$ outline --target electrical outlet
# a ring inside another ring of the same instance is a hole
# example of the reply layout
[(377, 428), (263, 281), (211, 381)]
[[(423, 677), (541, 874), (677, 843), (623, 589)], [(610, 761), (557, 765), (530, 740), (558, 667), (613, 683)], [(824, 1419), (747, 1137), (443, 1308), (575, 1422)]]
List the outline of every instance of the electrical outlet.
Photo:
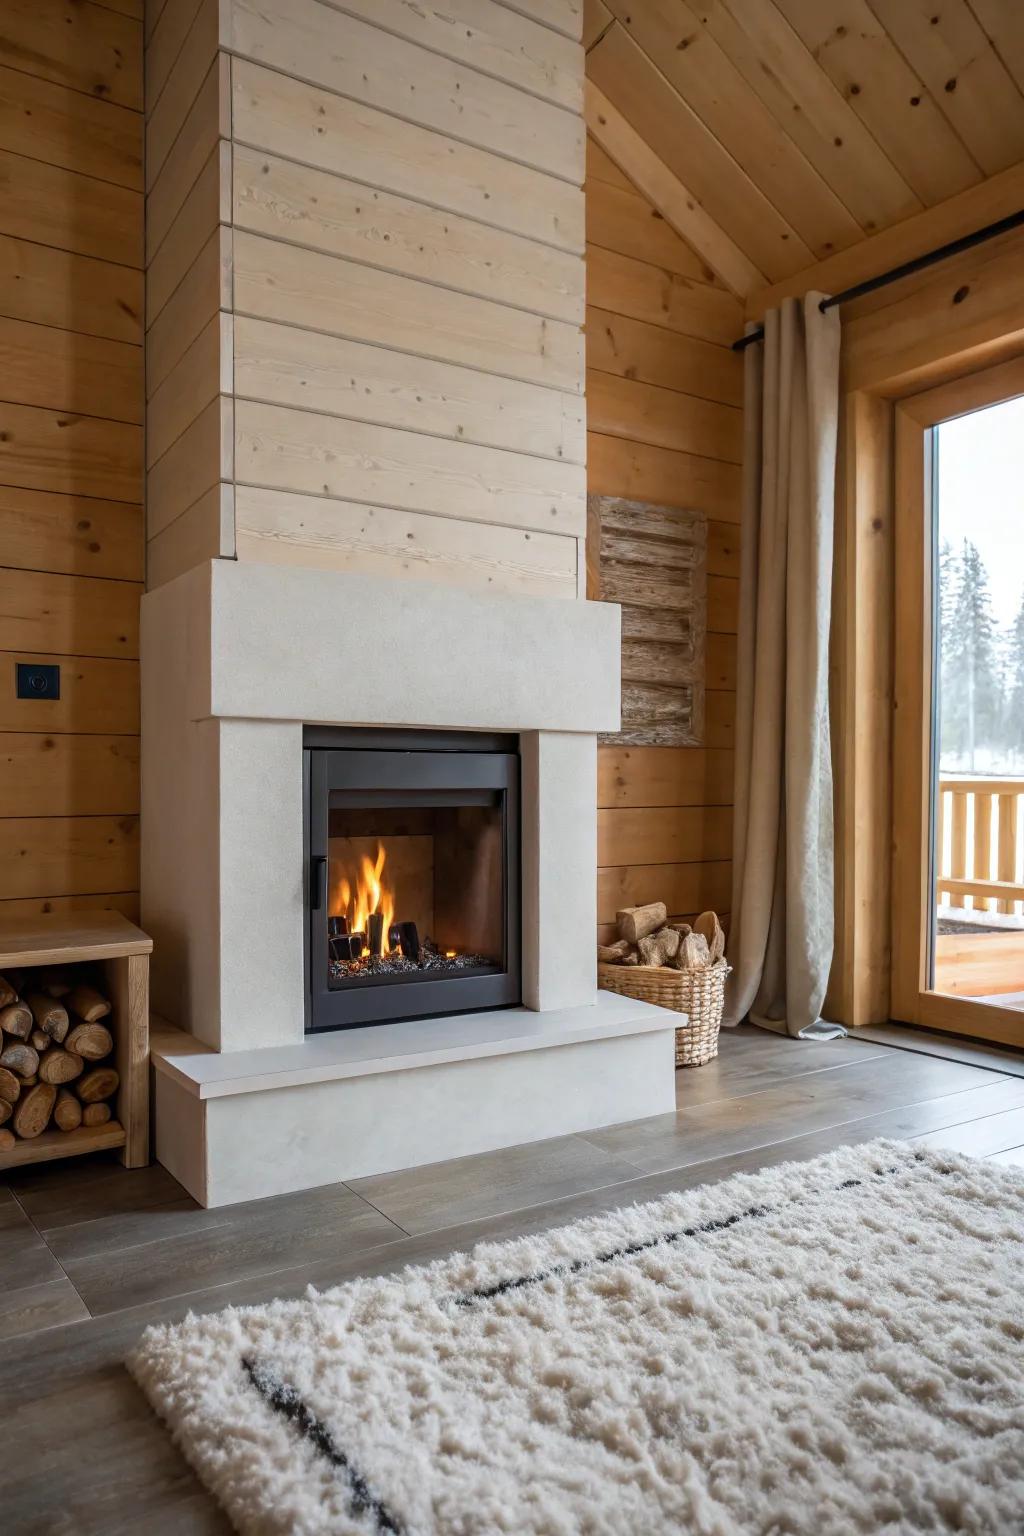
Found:
[(20, 662), (16, 664), (16, 695), (18, 699), (56, 700), (60, 699), (60, 667), (56, 664), (38, 664)]

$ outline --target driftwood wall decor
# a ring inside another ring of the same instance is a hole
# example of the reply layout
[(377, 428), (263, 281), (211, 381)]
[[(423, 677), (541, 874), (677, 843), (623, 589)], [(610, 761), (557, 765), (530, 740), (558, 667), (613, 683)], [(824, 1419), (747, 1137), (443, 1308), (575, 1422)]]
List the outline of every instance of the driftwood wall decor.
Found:
[(617, 744), (678, 747), (703, 745), (706, 608), (706, 520), (703, 513), (603, 496), (588, 496), (588, 596), (622, 605), (622, 728), (620, 734), (603, 736), (600, 740)]

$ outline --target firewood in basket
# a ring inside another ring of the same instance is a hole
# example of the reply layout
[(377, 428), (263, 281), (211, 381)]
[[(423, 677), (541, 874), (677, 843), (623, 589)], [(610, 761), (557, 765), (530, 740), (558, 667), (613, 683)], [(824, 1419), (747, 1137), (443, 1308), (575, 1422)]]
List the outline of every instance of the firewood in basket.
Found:
[(69, 1083), (82, 1075), (84, 1064), (82, 1057), (61, 1047), (56, 1046), (40, 1060), (38, 1072), (41, 1081), (57, 1085)]
[(12, 1104), (16, 1102), (22, 1090), (22, 1084), (18, 1077), (7, 1068), (0, 1066), (0, 1100)]
[(0, 974), (0, 1008), (5, 1008), (17, 1000), (17, 990), (9, 981), (6, 976)]
[(82, 1114), (82, 1124), (87, 1127), (94, 1127), (102, 1125), (110, 1121), (112, 1114), (110, 1105), (104, 1101), (85, 1105)]
[(367, 918), (367, 947), (371, 956), (380, 956), (383, 950), (384, 928), (383, 913), (375, 912), (369, 914)]
[(76, 1082), (75, 1093), (84, 1104), (91, 1104), (110, 1097), (118, 1088), (120, 1079), (117, 1071), (109, 1067), (98, 1067), (89, 1071)]
[(0, 1152), (5, 1152), (13, 1150), (16, 1145), (16, 1136), (5, 1127), (0, 1129)]
[(628, 954), (625, 955), (619, 963), (623, 966), (635, 966), (639, 964), (639, 957), (635, 948), (631, 948)]
[(48, 1035), (59, 1044), (63, 1042), (69, 1027), (69, 1016), (67, 1010), (58, 1002), (44, 993), (32, 992), (26, 994), (25, 1000), (32, 1012), (36, 1027)]
[(74, 986), (64, 1000), (67, 1009), (88, 1023), (94, 1023), (111, 1014), (111, 1003), (93, 987), (80, 983)]
[(81, 1125), (83, 1117), (83, 1107), (75, 1095), (65, 1087), (61, 1087), (58, 1091), (57, 1099), (53, 1113), (54, 1124), (62, 1131), (71, 1131), (76, 1129)]
[(21, 1040), (27, 1040), (32, 1033), (34, 1020), (31, 1011), (24, 1001), (16, 1001), (0, 1009), (0, 1031)]
[(29, 1045), (19, 1041), (13, 1041), (0, 1052), (0, 1065), (14, 1073), (23, 1080), (33, 1075), (38, 1071), (40, 1055)]
[(48, 1123), (57, 1098), (57, 1088), (52, 1084), (40, 1083), (30, 1089), (20, 1100), (15, 1110), (13, 1124), (15, 1132), (24, 1139), (31, 1139), (42, 1133)]
[(629, 942), (625, 939), (619, 939), (610, 945), (598, 945), (597, 954), (599, 960), (605, 963), (614, 963), (621, 962), (630, 951), (631, 947)]
[(113, 1049), (113, 1039), (109, 1030), (101, 1023), (84, 1023), (74, 1023), (64, 1042), (64, 1049), (73, 1052), (89, 1061), (98, 1061), (110, 1054)]
[(5, 1099), (0, 1099), (0, 1125), (6, 1123), (11, 1117), (13, 1113), (13, 1105)]
[(640, 939), (653, 933), (665, 924), (667, 916), (667, 908), (663, 902), (655, 902), (646, 905), (619, 910), (616, 914), (616, 923), (620, 937), (637, 944)]
[(641, 938), (638, 943), (638, 948), (641, 964), (655, 966), (665, 966), (676, 956), (683, 941), (680, 935), (675, 930), (666, 927), (653, 934)]

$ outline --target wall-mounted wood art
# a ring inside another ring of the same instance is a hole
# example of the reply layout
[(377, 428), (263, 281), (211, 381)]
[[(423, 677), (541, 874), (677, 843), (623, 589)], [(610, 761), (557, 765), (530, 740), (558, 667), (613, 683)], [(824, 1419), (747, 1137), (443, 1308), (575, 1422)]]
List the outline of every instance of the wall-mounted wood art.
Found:
[(622, 728), (620, 734), (603, 736), (601, 740), (626, 745), (695, 746), (703, 745), (706, 608), (706, 520), (703, 513), (604, 496), (588, 496), (588, 596), (622, 605)]

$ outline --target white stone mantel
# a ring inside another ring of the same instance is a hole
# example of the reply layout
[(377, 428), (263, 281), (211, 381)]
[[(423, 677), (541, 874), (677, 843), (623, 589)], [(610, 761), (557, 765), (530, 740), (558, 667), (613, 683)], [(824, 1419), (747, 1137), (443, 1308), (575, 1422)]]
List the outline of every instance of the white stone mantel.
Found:
[(600, 733), (619, 728), (620, 623), (618, 605), (513, 594), (468, 592), (445, 586), (360, 574), (214, 560), (145, 595), (142, 604), (142, 666), (148, 672), (165, 644), (185, 645), (186, 716), (421, 728)]
[(303, 1041), (305, 1023), (302, 732), (304, 723), (516, 732), (521, 740), (522, 1000), (536, 1010), (591, 1004), (596, 989), (596, 734), (617, 728), (619, 717), (619, 609), (610, 604), (460, 590), (391, 578), (216, 560), (145, 595), (142, 605), (142, 918), (155, 940), (152, 987), (155, 1008), (172, 1022), (221, 1052), (294, 1045)]

